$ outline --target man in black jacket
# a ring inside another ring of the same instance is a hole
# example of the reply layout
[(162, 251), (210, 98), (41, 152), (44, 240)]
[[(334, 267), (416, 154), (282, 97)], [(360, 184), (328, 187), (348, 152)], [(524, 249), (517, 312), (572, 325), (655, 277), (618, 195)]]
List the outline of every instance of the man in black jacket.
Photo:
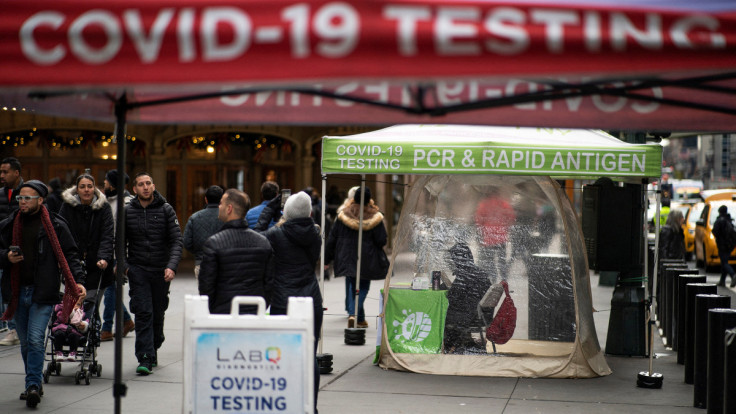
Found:
[[(24, 182), (21, 176), (21, 163), (15, 158), (9, 157), (4, 159), (0, 163), (0, 181), (3, 185), (0, 189), (0, 221), (4, 220), (18, 210), (19, 205), (15, 197), (19, 191)], [(15, 322), (11, 320), (7, 322), (8, 332), (4, 338), (0, 341), (0, 345), (5, 346), (10, 346), (19, 344), (20, 342), (16, 331)], [(5, 307), (5, 303), (3, 300), (0, 304), (0, 311), (4, 311)], [(3, 270), (0, 269), (0, 280), (2, 277)]]
[(130, 289), (130, 310), (135, 316), (135, 353), (139, 363), (136, 372), (142, 375), (148, 375), (157, 364), (157, 351), (164, 341), (164, 315), (169, 303), (169, 286), (174, 277), (181, 258), (183, 244), (181, 231), (174, 209), (156, 189), (149, 173), (138, 173), (134, 179), (133, 188), (136, 195), (125, 208), (125, 232), (127, 249), (126, 268)]
[(187, 222), (184, 232), (184, 247), (194, 255), (195, 259), (195, 265), (194, 269), (195, 279), (198, 279), (200, 266), (202, 259), (202, 247), (209, 237), (219, 231), (223, 223), (219, 220), (218, 215), (219, 204), (223, 195), (224, 191), (220, 186), (212, 185), (205, 191), (205, 198), (206, 206), (192, 215)]
[(79, 296), (77, 284), (84, 284), (83, 273), (74, 239), (64, 220), (48, 212), (43, 203), (48, 191), (44, 182), (31, 180), (22, 185), (15, 198), (20, 202), (19, 211), (0, 223), (0, 266), (6, 271), (2, 281), (4, 299), (10, 304), (3, 315), (3, 319), (15, 318), (25, 370), (25, 391), (21, 395), (28, 407), (35, 407), (41, 400), (41, 384), (45, 351), (45, 338), (46, 330), (54, 305), (59, 302), (60, 279), (65, 281), (63, 312), (67, 318)]
[(208, 296), (210, 313), (230, 314), (232, 298), (236, 296), (261, 296), (270, 304), (272, 283), (274, 272), (274, 257), (270, 243), (264, 236), (250, 229), (244, 218), (250, 204), (248, 195), (236, 189), (229, 189), (224, 193), (219, 206), (219, 219), (225, 223), (220, 231), (211, 236), (204, 244), (198, 284), (200, 295)]

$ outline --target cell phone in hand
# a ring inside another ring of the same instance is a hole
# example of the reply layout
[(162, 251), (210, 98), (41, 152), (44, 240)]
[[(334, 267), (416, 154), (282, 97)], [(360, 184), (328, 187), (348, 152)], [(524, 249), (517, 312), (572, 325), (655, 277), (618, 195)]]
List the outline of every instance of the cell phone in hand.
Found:
[(289, 189), (282, 189), (281, 192), (281, 209), (283, 210), (286, 201), (291, 194), (291, 190)]
[(9, 246), (9, 250), (20, 256), (24, 255), (23, 254), (21, 248), (18, 246)]

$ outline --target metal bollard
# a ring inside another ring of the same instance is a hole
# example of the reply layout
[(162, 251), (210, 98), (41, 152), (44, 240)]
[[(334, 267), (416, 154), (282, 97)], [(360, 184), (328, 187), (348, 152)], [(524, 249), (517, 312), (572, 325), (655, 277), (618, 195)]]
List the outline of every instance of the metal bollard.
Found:
[(726, 391), (729, 390), (733, 390), (736, 385), (736, 329), (730, 329), (725, 332), (725, 346), (724, 351), (725, 359), (724, 364), (725, 368), (724, 379), (724, 406), (723, 404), (724, 413), (732, 413), (736, 412), (736, 393)]
[[(683, 260), (673, 259), (661, 259), (658, 270), (659, 280), (656, 292), (657, 300), (657, 307), (655, 312), (658, 321), (661, 321), (664, 311), (664, 291), (663, 287), (664, 281), (664, 272), (669, 268), (687, 268), (687, 264)], [(660, 325), (660, 329), (664, 328)]]
[(694, 407), (701, 408), (706, 408), (707, 402), (707, 389), (708, 347), (708, 312), (710, 309), (723, 308), (730, 308), (730, 296), (711, 294), (701, 294), (696, 296), (695, 305), (695, 337), (694, 360)]
[(724, 367), (725, 331), (736, 327), (736, 309), (720, 309), (709, 309), (708, 321), (707, 394), (707, 401), (706, 405), (708, 414), (722, 414), (724, 401)]
[(676, 303), (675, 288), (679, 275), (693, 272), (693, 269), (683, 268), (668, 268), (664, 274), (665, 287), (664, 295), (666, 299), (665, 305), (664, 330), (666, 341), (666, 346), (676, 351), (675, 334), (673, 328), (675, 319)]
[(684, 336), (686, 340), (685, 369), (685, 383), (690, 384), (694, 384), (694, 359), (695, 337), (695, 306), (696, 296), (702, 294), (717, 294), (717, 285), (713, 283), (698, 283), (696, 284), (688, 284), (686, 287), (686, 332)]
[(675, 336), (677, 343), (677, 364), (685, 364), (686, 343), (686, 285), (693, 283), (706, 283), (706, 276), (697, 274), (683, 274), (685, 275), (680, 275), (677, 281), (677, 307), (676, 330)]

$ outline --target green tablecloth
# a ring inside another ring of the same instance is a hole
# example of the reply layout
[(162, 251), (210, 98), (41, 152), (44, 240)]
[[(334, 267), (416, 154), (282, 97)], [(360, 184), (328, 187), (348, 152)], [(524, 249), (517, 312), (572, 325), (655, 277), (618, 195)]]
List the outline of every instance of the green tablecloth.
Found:
[(418, 291), (407, 289), (391, 289), (389, 292), (388, 301), (385, 311), (388, 341), (393, 352), (398, 353), (413, 353), (434, 354), (441, 353), (445, 322), (445, 317), (448, 305), (445, 291), (424, 290)]

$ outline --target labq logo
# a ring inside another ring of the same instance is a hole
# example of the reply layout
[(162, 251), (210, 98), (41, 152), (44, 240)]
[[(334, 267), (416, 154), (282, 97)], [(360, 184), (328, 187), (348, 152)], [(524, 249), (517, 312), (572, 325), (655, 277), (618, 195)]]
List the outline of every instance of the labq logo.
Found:
[(227, 350), (222, 350), (219, 346), (216, 350), (216, 357), (218, 362), (237, 362), (262, 363), (260, 362), (268, 361), (274, 364), (278, 364), (281, 359), (282, 352), (279, 347), (271, 346), (262, 351), (253, 349), (249, 350), (245, 350), (237, 349), (233, 351)]
[(281, 357), (281, 352), (280, 348), (276, 347), (268, 347), (266, 350), (266, 360), (275, 364), (276, 364), (280, 361)]
[[(411, 309), (407, 310), (402, 310), (402, 314), (406, 316), (402, 323), (398, 320), (393, 320), (392, 325), (396, 328), (392, 331), (395, 335), (393, 340), (398, 340), (403, 338), (404, 341), (421, 342), (428, 337), (432, 327), (432, 321), (429, 315), (423, 312), (416, 312), (410, 313)], [(401, 331), (399, 334), (399, 328), (400, 327)]]

